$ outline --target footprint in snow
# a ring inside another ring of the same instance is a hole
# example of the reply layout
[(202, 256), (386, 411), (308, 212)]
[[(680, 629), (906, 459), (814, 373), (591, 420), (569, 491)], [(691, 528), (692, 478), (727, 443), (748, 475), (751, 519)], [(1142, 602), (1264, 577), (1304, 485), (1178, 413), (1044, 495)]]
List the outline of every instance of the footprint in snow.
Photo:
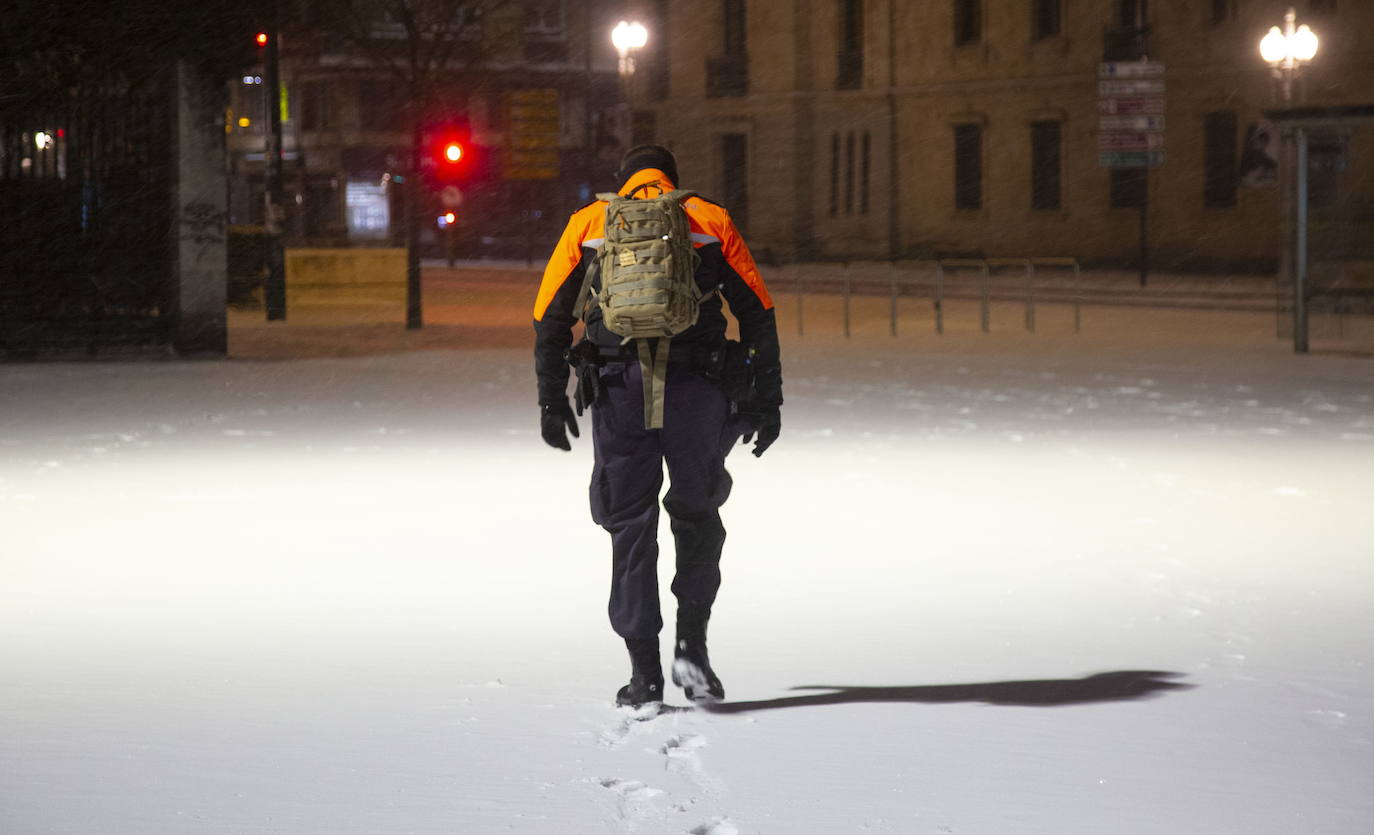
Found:
[(719, 803), (726, 796), (726, 788), (721, 779), (709, 771), (704, 765), (698, 751), (707, 745), (707, 739), (701, 735), (688, 733), (669, 737), (661, 746), (647, 752), (660, 754), (665, 757), (664, 764), (665, 770), (678, 776), (692, 784), (705, 796)]
[(661, 790), (651, 787), (637, 780), (624, 780), (616, 778), (599, 778), (597, 784), (613, 793), (616, 797), (617, 815), (622, 821), (633, 822), (661, 814), (651, 799), (665, 793)]
[(671, 737), (655, 752), (667, 756), (666, 767), (670, 770), (682, 770), (683, 765), (691, 771), (699, 774), (703, 768), (700, 758), (696, 752), (701, 748), (705, 747), (707, 743), (704, 737), (694, 734), (686, 734)]
[(711, 821), (689, 830), (690, 835), (739, 835), (739, 828), (727, 818), (716, 818)]
[(705, 747), (707, 743), (704, 737), (694, 734), (686, 734), (669, 738), (658, 751), (670, 757), (689, 757), (694, 756), (694, 750)]
[(599, 778), (598, 784), (623, 798), (645, 798), (664, 794), (662, 790), (651, 787), (637, 780), (623, 780), (616, 778)]
[(653, 725), (653, 720), (659, 717), (682, 711), (687, 709), (665, 705), (645, 705), (638, 708), (616, 708), (620, 718), (618, 722), (603, 729), (598, 736), (601, 746), (609, 748), (616, 748), (623, 744), (632, 733), (646, 733), (648, 727)]

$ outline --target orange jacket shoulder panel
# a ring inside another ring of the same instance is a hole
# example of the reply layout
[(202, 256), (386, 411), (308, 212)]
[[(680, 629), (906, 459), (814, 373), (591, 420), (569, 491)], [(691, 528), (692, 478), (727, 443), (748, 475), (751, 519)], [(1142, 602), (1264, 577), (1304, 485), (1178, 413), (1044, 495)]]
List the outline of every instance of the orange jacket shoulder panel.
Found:
[(583, 256), (582, 249), (584, 242), (602, 237), (606, 204), (602, 201), (596, 201), (578, 210), (572, 214), (546, 266), (534, 307), (534, 320), (541, 320), (556, 294), (579, 264)]
[[(729, 265), (758, 296), (765, 309), (771, 309), (773, 305), (771, 298), (749, 250), (728, 212), (725, 208), (701, 198), (694, 197), (684, 203), (692, 226), (692, 232), (720, 241), (724, 258)], [(710, 242), (699, 240), (699, 245)]]

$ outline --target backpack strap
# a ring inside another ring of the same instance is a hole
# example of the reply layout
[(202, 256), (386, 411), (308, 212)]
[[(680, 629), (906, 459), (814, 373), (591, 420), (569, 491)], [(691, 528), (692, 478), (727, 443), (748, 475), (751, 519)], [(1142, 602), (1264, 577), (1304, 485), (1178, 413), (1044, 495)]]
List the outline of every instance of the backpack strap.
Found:
[(636, 340), (639, 357), (644, 396), (645, 430), (662, 429), (664, 416), (664, 396), (670, 344), (671, 338), (656, 339), (657, 350), (652, 352), (647, 339)]
[[(593, 269), (599, 267), (599, 259), (594, 259), (584, 272), (584, 278), (574, 304), (575, 321), (580, 320), (585, 322), (585, 317), (589, 292), (593, 278)], [(609, 209), (612, 202), (622, 197), (618, 193), (605, 192), (595, 194), (597, 200), (607, 202)]]
[(575, 321), (581, 320), (585, 322), (585, 316), (588, 297), (593, 278), (593, 271), (599, 272), (599, 258), (593, 258), (584, 271), (584, 277), (574, 304)]

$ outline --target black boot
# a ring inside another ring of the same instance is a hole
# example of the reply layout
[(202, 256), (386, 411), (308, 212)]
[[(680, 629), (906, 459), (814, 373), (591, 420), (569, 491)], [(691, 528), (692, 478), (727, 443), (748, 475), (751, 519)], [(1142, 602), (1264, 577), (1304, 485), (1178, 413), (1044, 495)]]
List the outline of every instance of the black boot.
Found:
[(686, 621), (679, 616), (672, 671), (672, 680), (674, 684), (683, 688), (686, 697), (693, 702), (723, 700), (725, 695), (722, 683), (711, 667), (706, 646), (706, 619), (695, 618)]
[(618, 691), (616, 699), (618, 705), (638, 708), (644, 704), (661, 703), (663, 698), (664, 679), (659, 656), (659, 639), (626, 639), (625, 641), (630, 654), (632, 665), (632, 675), (629, 683)]

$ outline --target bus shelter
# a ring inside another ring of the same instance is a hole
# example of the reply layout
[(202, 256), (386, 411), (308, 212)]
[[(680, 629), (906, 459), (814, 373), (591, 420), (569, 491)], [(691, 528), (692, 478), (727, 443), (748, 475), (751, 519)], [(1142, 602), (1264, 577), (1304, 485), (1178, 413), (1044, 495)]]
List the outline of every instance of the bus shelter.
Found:
[[(1309, 303), (1314, 295), (1312, 282), (1313, 210), (1314, 177), (1322, 178), (1333, 172), (1346, 173), (1353, 152), (1350, 139), (1359, 128), (1374, 125), (1374, 105), (1286, 108), (1265, 111), (1266, 118), (1280, 130), (1283, 140), (1280, 183), (1285, 190), (1283, 279), (1291, 289), (1292, 333), (1295, 353), (1307, 353), (1309, 349)], [(1318, 240), (1318, 258), (1345, 257), (1352, 260), (1362, 253), (1342, 251), (1342, 239), (1362, 246), (1374, 237), (1369, 227), (1374, 218), (1364, 217), (1360, 208), (1367, 202), (1356, 196), (1345, 200), (1333, 210), (1342, 215), (1341, 227), (1348, 227), (1349, 233), (1334, 239), (1331, 244)], [(1374, 161), (1366, 159), (1354, 169), (1354, 177), (1374, 187)], [(1345, 286), (1337, 304), (1347, 304), (1349, 298), (1369, 290)], [(1358, 187), (1345, 191), (1368, 192)], [(1370, 139), (1369, 132), (1365, 132), (1361, 139)], [(1365, 193), (1364, 197), (1374, 199), (1374, 195)]]

